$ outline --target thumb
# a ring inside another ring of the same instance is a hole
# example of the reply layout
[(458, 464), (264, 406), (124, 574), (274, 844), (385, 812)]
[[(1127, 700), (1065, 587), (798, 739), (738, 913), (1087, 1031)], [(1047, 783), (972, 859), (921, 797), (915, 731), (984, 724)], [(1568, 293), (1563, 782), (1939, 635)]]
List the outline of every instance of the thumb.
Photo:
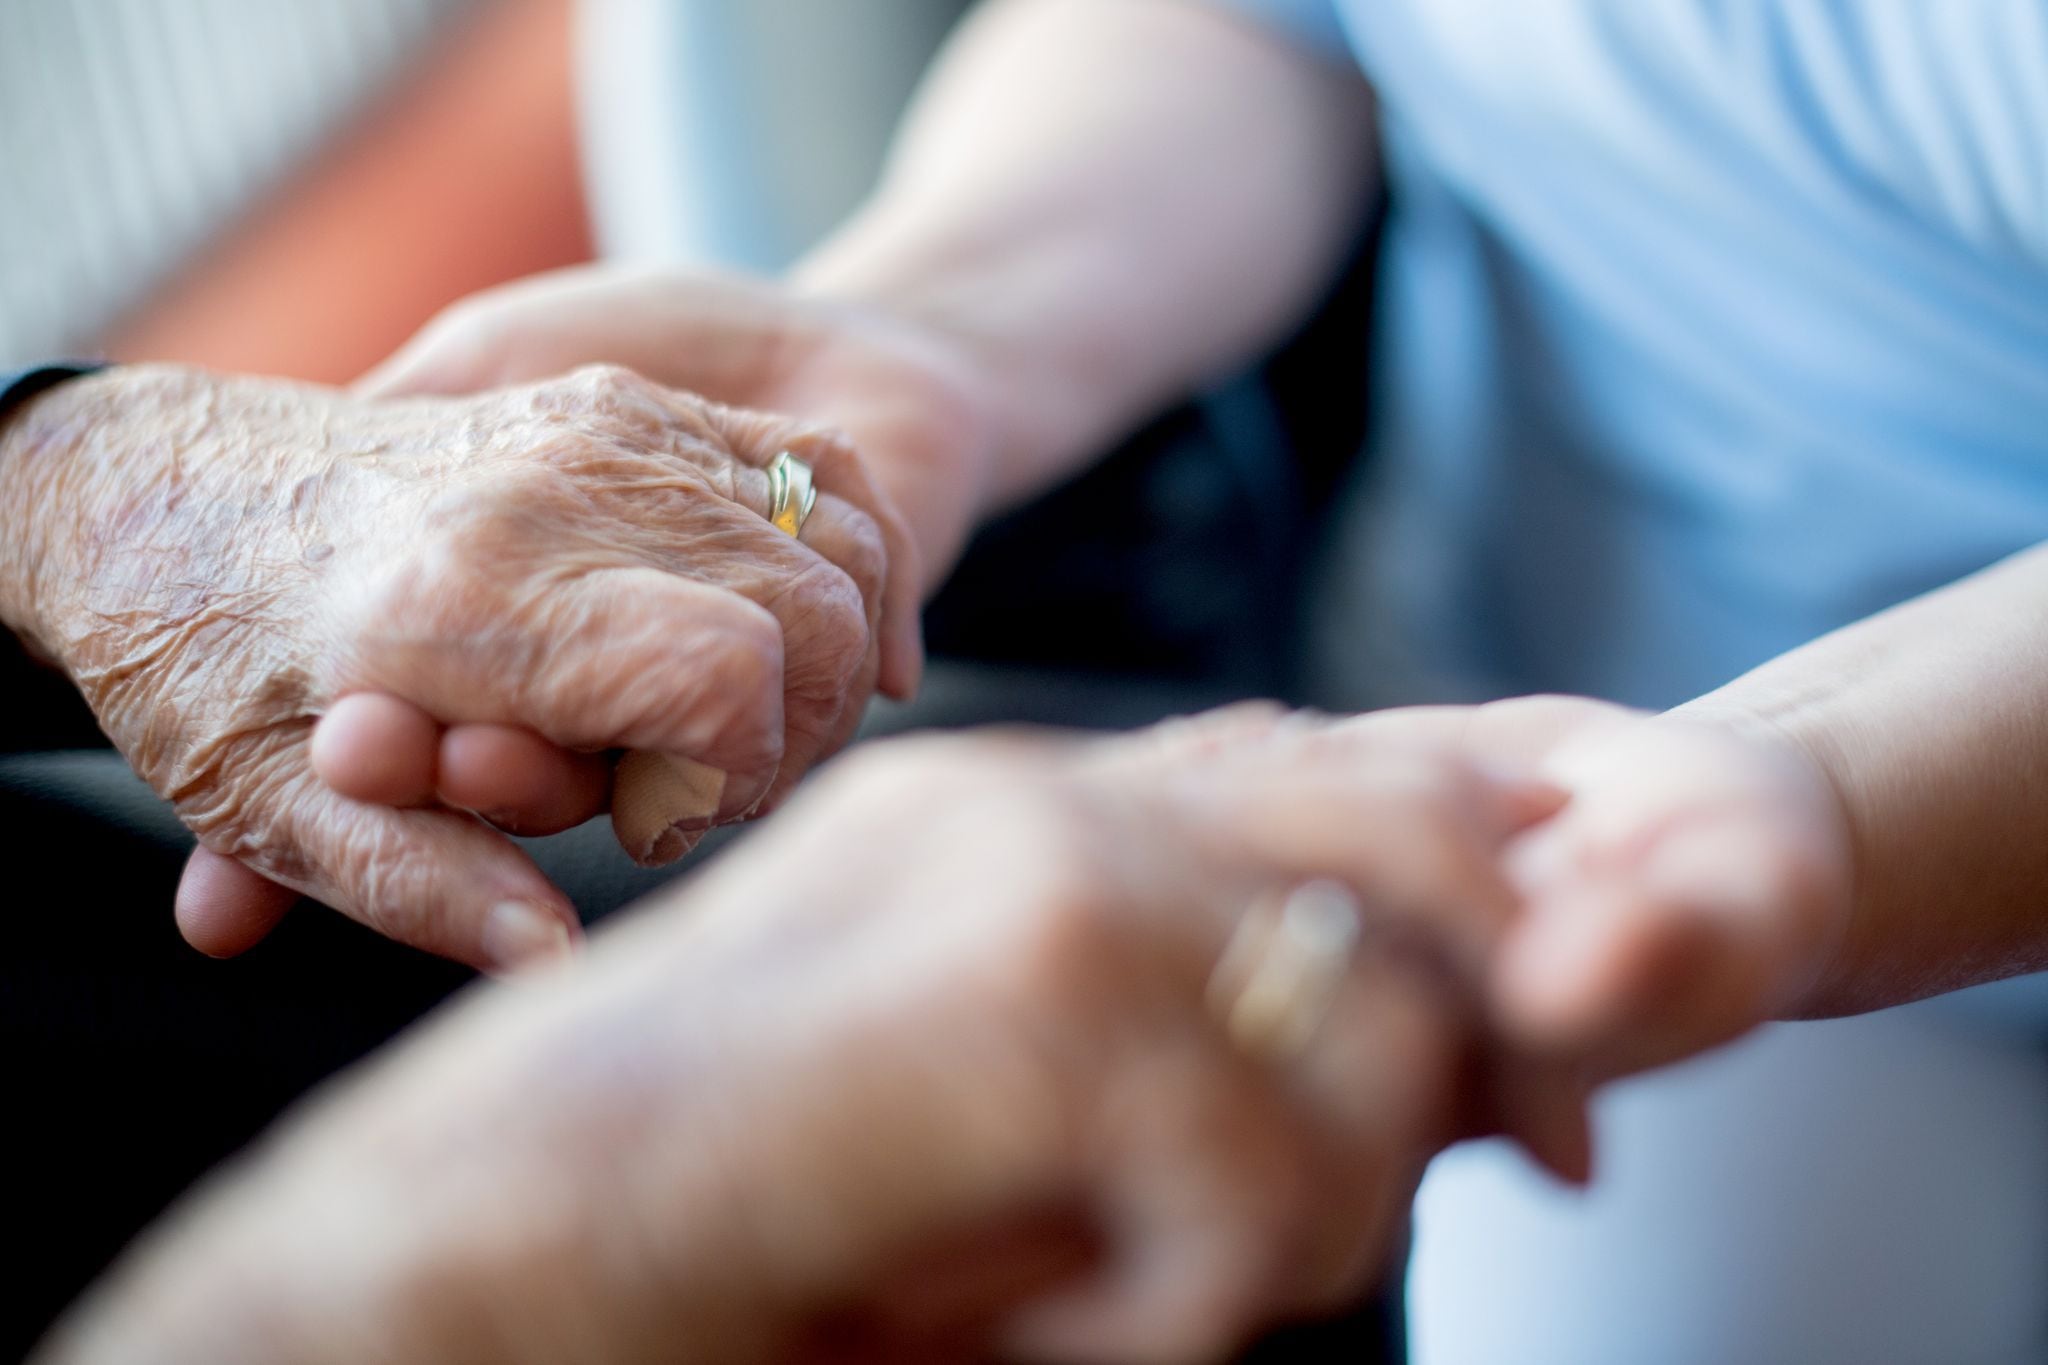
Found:
[(448, 396), (476, 392), (496, 386), (499, 380), (493, 358), (470, 329), (442, 318), (430, 323), (387, 358), (355, 380), (349, 389), (357, 396), (369, 399), (388, 399), (412, 396)]
[(397, 941), (498, 974), (569, 955), (582, 938), (574, 908), (519, 848), (476, 818), (441, 808), (398, 809), (348, 800), (327, 788), (308, 770), (282, 804), (289, 812), (277, 846), (292, 850), (289, 858), (259, 850), (244, 856), (252, 871), (326, 904)]
[(180, 933), (193, 948), (214, 958), (229, 958), (247, 951), (265, 939), (299, 899), (297, 892), (270, 880), (238, 860), (199, 846), (189, 856), (174, 901), (174, 914)]

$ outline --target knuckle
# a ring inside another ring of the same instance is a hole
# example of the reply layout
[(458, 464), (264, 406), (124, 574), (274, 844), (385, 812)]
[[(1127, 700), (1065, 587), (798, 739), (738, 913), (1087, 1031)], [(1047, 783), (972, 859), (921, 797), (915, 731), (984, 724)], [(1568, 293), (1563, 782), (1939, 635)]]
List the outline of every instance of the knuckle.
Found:
[(825, 482), (838, 486), (850, 475), (865, 482), (865, 469), (853, 440), (842, 430), (832, 426), (777, 417), (767, 418), (760, 433), (765, 443), (776, 449), (787, 450), (805, 460)]
[(648, 387), (648, 381), (630, 368), (612, 363), (594, 363), (578, 367), (565, 376), (563, 382), (574, 390), (601, 399), (642, 392)]
[(736, 614), (705, 647), (704, 655), (710, 663), (711, 687), (746, 696), (765, 696), (781, 690), (784, 667), (784, 643), (778, 623), (765, 613)]
[(804, 695), (820, 692), (837, 696), (858, 671), (869, 650), (870, 632), (864, 597), (852, 579), (832, 565), (819, 564), (794, 581), (787, 592), (799, 600), (790, 606), (789, 688)]
[(1448, 817), (1464, 817), (1472, 797), (1472, 789), (1464, 768), (1448, 760), (1420, 753), (1389, 754), (1382, 762), (1381, 773), (1389, 794), (1411, 810), (1438, 821)]
[(876, 519), (860, 508), (848, 508), (844, 528), (845, 544), (838, 557), (840, 566), (859, 588), (863, 599), (874, 601), (886, 579), (889, 565), (886, 540)]
[(644, 439), (658, 423), (653, 414), (654, 386), (634, 370), (615, 364), (588, 364), (536, 385), (527, 391), (530, 413), (544, 424), (601, 431), (622, 430)]
[(1001, 828), (1003, 848), (989, 850), (985, 862), (1001, 867), (1013, 886), (1025, 888), (1005, 933), (997, 935), (1010, 988), (1025, 1000), (1083, 1020), (1115, 1006), (1134, 977), (1128, 958), (1134, 947), (1131, 917), (1122, 913), (1102, 878), (1091, 874), (1095, 861), (1085, 833), (1068, 813), (1045, 800), (1020, 801), (1007, 797), (991, 802), (981, 821)]
[[(701, 750), (720, 749), (726, 762), (751, 766), (771, 766), (780, 760), (782, 749), (782, 644), (771, 620), (765, 627), (746, 617), (741, 621), (692, 647), (690, 658), (698, 674), (685, 703), (689, 716), (685, 744)], [(649, 693), (647, 711), (675, 705), (673, 684), (665, 681)]]
[(1123, 953), (1118, 918), (1098, 889), (1060, 870), (1040, 870), (1027, 902), (998, 940), (1007, 993), (1032, 1007), (1082, 1019), (1089, 1018), (1113, 993), (1112, 982), (1123, 974), (1112, 965)]
[(1277, 702), (1248, 701), (1193, 715), (1172, 718), (1127, 737), (1111, 741), (1108, 753), (1117, 761), (1174, 767), (1190, 763), (1207, 763), (1240, 748), (1265, 741), (1279, 729), (1290, 712)]
[(340, 635), (347, 643), (347, 670), (378, 680), (423, 658), (442, 655), (455, 648), (472, 651), (502, 636), (514, 613), (503, 586), (519, 577), (517, 565), (527, 537), (495, 514), (474, 511), (439, 523), (389, 564), (378, 566), (340, 595), (336, 605)]
[(1174, 754), (1190, 757), (1206, 757), (1236, 746), (1257, 743), (1271, 738), (1283, 728), (1292, 713), (1277, 701), (1256, 700), (1242, 702), (1171, 722), (1161, 732)]

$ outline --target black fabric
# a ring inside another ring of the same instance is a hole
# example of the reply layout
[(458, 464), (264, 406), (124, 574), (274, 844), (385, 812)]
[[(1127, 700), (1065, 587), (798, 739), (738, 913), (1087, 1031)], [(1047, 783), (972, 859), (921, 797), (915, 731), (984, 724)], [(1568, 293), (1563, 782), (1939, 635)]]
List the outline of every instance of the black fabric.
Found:
[(4, 419), (12, 408), (34, 396), (68, 380), (106, 368), (101, 362), (67, 361), (48, 363), (16, 372), (0, 372), (0, 421)]

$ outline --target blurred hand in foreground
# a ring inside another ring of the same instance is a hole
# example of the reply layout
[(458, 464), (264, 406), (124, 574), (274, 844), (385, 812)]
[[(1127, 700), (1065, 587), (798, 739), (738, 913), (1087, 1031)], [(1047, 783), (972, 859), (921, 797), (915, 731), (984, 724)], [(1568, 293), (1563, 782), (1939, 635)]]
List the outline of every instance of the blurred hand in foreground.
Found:
[[(1429, 1154), (1469, 1129), (1467, 1097), (1477, 1039), (1455, 978), (1458, 955), (1512, 916), (1512, 893), (1495, 871), (1503, 841), (1556, 804), (1549, 789), (1501, 780), (1427, 746), (1348, 727), (1240, 709), (1121, 741), (1078, 744), (1004, 735), (900, 741), (851, 756), (703, 878), (607, 931), (576, 963), (485, 988), (305, 1114), (147, 1241), (51, 1343), (50, 1361), (448, 1359), (605, 1362), (983, 1358), (1175, 1361), (1213, 1358), (1265, 1322), (1345, 1301), (1367, 1286), (1403, 1227), (1409, 1195)], [(1236, 1042), (1215, 997), (1216, 969), (1256, 905), (1308, 882), (1342, 883), (1364, 908), (1364, 937), (1299, 1047), (1269, 1055)]]

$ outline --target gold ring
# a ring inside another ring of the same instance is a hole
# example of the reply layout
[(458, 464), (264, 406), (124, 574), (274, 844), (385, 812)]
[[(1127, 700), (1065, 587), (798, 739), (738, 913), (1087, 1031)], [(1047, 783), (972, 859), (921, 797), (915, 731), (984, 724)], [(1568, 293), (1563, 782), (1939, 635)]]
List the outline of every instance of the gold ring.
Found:
[(1266, 898), (1255, 904), (1238, 926), (1210, 978), (1207, 995), (1210, 1008), (1239, 1050), (1260, 1060), (1284, 1062), (1300, 1055), (1323, 1023), (1351, 967), (1362, 932), (1360, 904), (1351, 889), (1332, 880), (1306, 883), (1282, 898)]
[(768, 468), (770, 483), (770, 520), (778, 528), (793, 538), (799, 537), (804, 525), (815, 505), (817, 496), (811, 465), (786, 450), (778, 454)]

